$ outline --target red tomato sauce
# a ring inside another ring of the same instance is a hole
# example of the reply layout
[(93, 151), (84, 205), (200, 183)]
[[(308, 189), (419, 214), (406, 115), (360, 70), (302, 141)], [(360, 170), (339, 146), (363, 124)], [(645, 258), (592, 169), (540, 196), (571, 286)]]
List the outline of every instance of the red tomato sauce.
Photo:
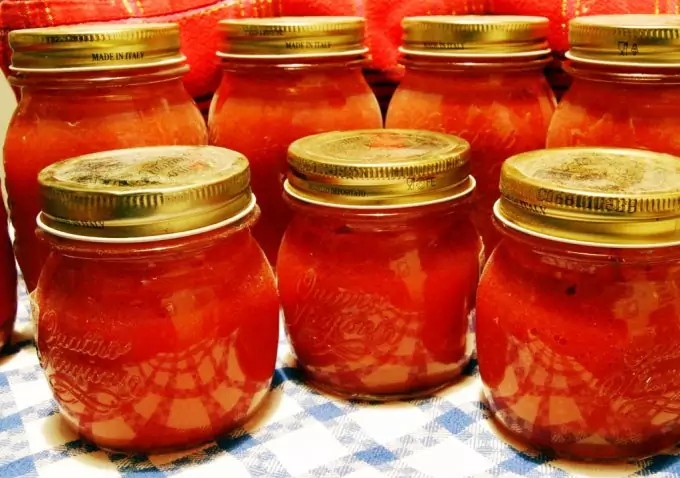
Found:
[(469, 219), (469, 206), (464, 203), (457, 205), (422, 206), (408, 211), (393, 210), (379, 214), (347, 210), (339, 211), (290, 201), (296, 211), (282, 244), (277, 267), (280, 291), (288, 337), (301, 367), (310, 381), (321, 388), (344, 396), (361, 397), (410, 396), (426, 393), (444, 385), (459, 374), (469, 358), (466, 348), (466, 338), (479, 270), (481, 242)]
[(249, 158), (252, 174), (252, 187), (262, 211), (263, 219), (252, 231), (273, 265), (276, 260), (280, 242), (290, 218), (290, 213), (282, 198), (285, 175), (287, 170), (286, 155), (288, 146), (297, 139), (322, 132), (378, 128), (382, 127), (382, 117), (376, 98), (362, 75), (361, 68), (356, 66), (286, 70), (269, 65), (236, 71), (226, 70), (211, 106), (209, 125), (211, 144), (239, 151)]
[(644, 83), (608, 81), (594, 81), (583, 78), (576, 77), (560, 103), (552, 120), (548, 134), (547, 147), (577, 146), (606, 146), (629, 147), (669, 153), (676, 155), (680, 154), (680, 139), (676, 134), (680, 116), (677, 106), (680, 101), (680, 86), (676, 84), (665, 84), (659, 81)]
[(265, 256), (247, 229), (223, 229), (178, 240), (131, 245), (96, 244), (46, 237), (53, 250), (46, 263), (36, 293), (39, 313), (37, 343), (40, 360), (63, 417), (80, 434), (105, 448), (144, 452), (186, 447), (211, 440), (247, 419), (264, 398), (274, 370), (278, 338), (279, 307), (274, 278)]
[(474, 224), (482, 236), (488, 255), (501, 239), (492, 222), (492, 207), (499, 196), (498, 187), (502, 162), (512, 155), (545, 147), (547, 127), (555, 107), (554, 96), (541, 70), (536, 71), (505, 73), (464, 73), (452, 71), (443, 71), (441, 67), (430, 70), (418, 68), (408, 69), (389, 106), (386, 122), (386, 128), (411, 128), (450, 133), (466, 139), (471, 145), (472, 157), (471, 162), (472, 174), (477, 181), (475, 205), (472, 215)]
[(477, 346), (481, 375), (490, 407), (496, 416), (512, 433), (536, 447), (550, 449), (563, 456), (600, 460), (646, 456), (662, 450), (680, 441), (680, 354), (677, 347), (680, 337), (680, 251), (677, 247), (641, 250), (626, 250), (551, 244), (539, 239), (520, 238), (510, 233), (491, 257), (482, 276), (477, 295)]
[[(11, 219), (16, 231), (15, 252), (29, 291), (34, 290), (49, 249), (35, 238), (35, 221), (40, 209), (40, 198), (37, 177), (41, 169), (57, 161), (89, 153), (131, 147), (162, 145), (201, 145), (207, 143), (207, 128), (199, 111), (179, 78), (140, 84), (84, 84), (82, 75), (70, 74), (71, 82), (68, 87), (43, 84), (23, 87), (21, 99), (8, 128), (4, 149), (4, 161)], [(72, 86), (78, 77), (82, 85), (77, 88)]]

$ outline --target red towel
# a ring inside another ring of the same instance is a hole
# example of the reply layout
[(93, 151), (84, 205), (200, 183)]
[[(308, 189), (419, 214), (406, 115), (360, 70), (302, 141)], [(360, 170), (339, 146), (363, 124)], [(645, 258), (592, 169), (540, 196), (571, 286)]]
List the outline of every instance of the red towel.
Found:
[(7, 41), (8, 32), (15, 29), (77, 24), (92, 22), (175, 22), (180, 24), (183, 50), (187, 57), (191, 70), (186, 77), (187, 88), (191, 95), (199, 100), (208, 98), (216, 87), (219, 76), (215, 56), (218, 41), (216, 23), (224, 18), (277, 16), (277, 0), (117, 0), (113, 1), (99, 0), (0, 0), (0, 55), (2, 69), (7, 72), (11, 54)]
[(401, 20), (406, 16), (444, 14), (480, 14), (487, 13), (537, 15), (548, 16), (552, 21), (552, 47), (562, 53), (567, 47), (567, 23), (573, 16), (613, 13), (680, 13), (680, 0), (0, 0), (0, 66), (6, 70), (11, 53), (7, 45), (7, 33), (12, 29), (92, 22), (117, 21), (175, 21), (181, 24), (183, 45), (192, 69), (186, 79), (187, 86), (191, 94), (198, 99), (207, 99), (215, 87), (218, 74), (214, 53), (217, 43), (215, 23), (223, 18), (313, 15), (354, 15), (367, 17), (367, 42), (371, 50), (373, 68), (385, 72), (393, 79), (398, 79), (397, 48), (401, 40)]
[(642, 13), (680, 13), (680, 0), (491, 0), (491, 8), (494, 13), (499, 14), (534, 15), (547, 16), (551, 21), (551, 46), (559, 54), (564, 53), (568, 48), (568, 21), (577, 16), (609, 14)]

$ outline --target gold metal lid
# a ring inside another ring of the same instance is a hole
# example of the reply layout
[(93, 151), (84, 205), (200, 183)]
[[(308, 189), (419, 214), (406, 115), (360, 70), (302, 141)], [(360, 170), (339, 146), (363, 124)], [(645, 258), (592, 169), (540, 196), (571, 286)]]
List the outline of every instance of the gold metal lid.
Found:
[(500, 185), (501, 198), (495, 205), (495, 215), (506, 226), (530, 235), (561, 242), (621, 248), (680, 245), (680, 158), (665, 154), (629, 149), (597, 148), (558, 148), (520, 154), (509, 159), (502, 165)]
[(677, 66), (680, 62), (680, 15), (659, 15), (630, 14), (626, 15), (607, 15), (578, 17), (569, 23), (569, 39), (571, 47), (566, 56), (571, 60), (578, 62), (605, 65), (626, 66), (662, 67)]
[(185, 58), (180, 51), (180, 40), (179, 25), (169, 23), (167, 24), (97, 24), (16, 30), (9, 33), (9, 44), (13, 50), (11, 70), (18, 72), (100, 71), (172, 65), (184, 62)]
[(220, 22), (221, 40), (217, 55), (223, 58), (304, 58), (361, 55), (368, 51), (364, 44), (365, 20), (360, 17), (332, 17), (288, 17), (253, 19), (229, 19)]
[(247, 159), (238, 152), (211, 146), (162, 146), (110, 151), (82, 156), (56, 163), (42, 170), (38, 177), (43, 203), (43, 210), (38, 219), (39, 226), (57, 236), (97, 242), (145, 242), (191, 235), (220, 227), (243, 217), (251, 211), (255, 203), (249, 186), (250, 172)]
[(469, 174), (470, 145), (464, 140), (455, 136), (425, 131), (390, 129), (322, 133), (295, 141), (288, 150), (289, 174), (284, 187), (288, 194), (301, 201), (339, 208), (388, 208), (416, 206), (447, 201), (472, 194), (476, 182)]
[(400, 51), (406, 55), (461, 57), (539, 57), (551, 53), (548, 42), (549, 22), (548, 18), (529, 16), (476, 15), (460, 16), (448, 15), (444, 16), (430, 16), (408, 17), (403, 20), (404, 44)]

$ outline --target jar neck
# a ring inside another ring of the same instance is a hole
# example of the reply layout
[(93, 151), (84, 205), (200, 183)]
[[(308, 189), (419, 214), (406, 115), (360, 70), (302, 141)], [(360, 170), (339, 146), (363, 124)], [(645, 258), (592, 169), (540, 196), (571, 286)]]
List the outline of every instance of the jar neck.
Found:
[(180, 80), (188, 70), (188, 66), (183, 64), (160, 67), (126, 69), (105, 71), (77, 72), (64, 71), (60, 72), (15, 72), (8, 78), (11, 84), (23, 89), (36, 90), (63, 90), (105, 88), (127, 86), (147, 85)]
[(441, 203), (410, 207), (387, 209), (359, 209), (331, 207), (303, 202), (285, 194), (285, 200), (295, 214), (305, 217), (314, 222), (320, 228), (334, 228), (347, 226), (359, 230), (379, 230), (388, 231), (411, 230), (426, 222), (432, 227), (449, 228), (451, 224), (461, 220), (467, 220), (470, 209), (471, 202), (470, 198), (457, 199)]
[(260, 215), (260, 209), (256, 206), (252, 212), (239, 221), (224, 227), (200, 234), (190, 235), (176, 239), (123, 244), (117, 243), (99, 243), (61, 238), (39, 229), (38, 234), (39, 238), (46, 243), (52, 251), (64, 256), (86, 259), (121, 261), (146, 260), (150, 258), (171, 260), (179, 253), (193, 253), (210, 248), (226, 240), (239, 242), (252, 239), (250, 235), (250, 229), (258, 222)]
[(264, 70), (288, 71), (292, 72), (303, 71), (343, 70), (348, 68), (354, 70), (359, 70), (368, 65), (367, 59), (364, 57), (351, 56), (353, 57), (321, 58), (298, 58), (294, 59), (276, 58), (261, 59), (253, 58), (221, 58), (221, 66), (223, 71), (230, 72), (247, 74)]
[(658, 263), (663, 264), (672, 261), (680, 261), (680, 246), (662, 247), (653, 246), (634, 248), (621, 248), (572, 244), (549, 240), (528, 235), (511, 229), (495, 220), (496, 227), (500, 230), (504, 238), (504, 247), (512, 250), (512, 254), (515, 259), (522, 267), (531, 268), (533, 263), (538, 262), (569, 270), (588, 271), (596, 271), (601, 268), (615, 265), (619, 267), (638, 267)]
[(656, 68), (630, 67), (607, 65), (601, 65), (587, 64), (571, 60), (564, 63), (564, 70), (575, 78), (589, 81), (593, 81), (605, 83), (619, 83), (635, 85), (680, 85), (680, 66), (672, 68)]
[(436, 57), (423, 55), (423, 56), (404, 55), (401, 59), (400, 63), (408, 70), (444, 71), (470, 73), (516, 73), (538, 71), (542, 71), (551, 61), (551, 57), (545, 56), (529, 58), (472, 58), (450, 57), (440, 56)]

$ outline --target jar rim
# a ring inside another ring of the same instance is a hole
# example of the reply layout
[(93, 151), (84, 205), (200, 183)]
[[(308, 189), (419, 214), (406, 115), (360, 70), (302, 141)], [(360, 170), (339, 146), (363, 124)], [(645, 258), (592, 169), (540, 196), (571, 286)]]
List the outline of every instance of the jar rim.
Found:
[(299, 201), (307, 204), (341, 210), (372, 211), (402, 210), (413, 209), (433, 205), (437, 205), (449, 202), (455, 202), (466, 198), (472, 195), (476, 187), (476, 181), (474, 177), (470, 175), (463, 183), (459, 184), (457, 189), (449, 195), (434, 199), (425, 199), (419, 202), (400, 203), (390, 204), (351, 204), (329, 201), (302, 194), (291, 185), (287, 178), (284, 183), (284, 192), (289, 196)]
[(444, 55), (407, 55), (402, 52), (399, 63), (408, 69), (414, 69), (434, 71), (473, 71), (477, 72), (494, 71), (520, 72), (525, 71), (541, 70), (554, 60), (550, 53), (541, 56), (511, 57), (475, 57), (471, 56), (465, 57), (460, 56), (456, 57)]
[(38, 228), (54, 237), (81, 242), (105, 244), (140, 244), (144, 243), (168, 241), (190, 237), (213, 231), (236, 223), (244, 219), (254, 211), (257, 204), (256, 198), (253, 194), (248, 205), (237, 214), (233, 216), (216, 223), (193, 229), (172, 233), (149, 236), (127, 237), (118, 238), (113, 237), (88, 236), (75, 234), (53, 228), (46, 224), (43, 220), (41, 212), (37, 217), (36, 221)]
[(504, 226), (524, 235), (544, 240), (553, 243), (569, 244), (571, 245), (596, 248), (605, 248), (634, 250), (654, 248), (668, 248), (680, 246), (680, 239), (673, 241), (649, 243), (645, 244), (606, 242), (599, 242), (566, 238), (558, 235), (550, 234), (524, 227), (508, 218), (501, 210), (501, 201), (499, 198), (494, 205), (493, 210), (494, 217)]
[(611, 83), (642, 84), (680, 84), (680, 63), (676, 66), (672, 65), (665, 65), (664, 68), (647, 68), (646, 65), (636, 65), (632, 67), (619, 64), (612, 64), (606, 65), (602, 64), (579, 62), (572, 59), (563, 63), (563, 70), (573, 77), (593, 81)]

